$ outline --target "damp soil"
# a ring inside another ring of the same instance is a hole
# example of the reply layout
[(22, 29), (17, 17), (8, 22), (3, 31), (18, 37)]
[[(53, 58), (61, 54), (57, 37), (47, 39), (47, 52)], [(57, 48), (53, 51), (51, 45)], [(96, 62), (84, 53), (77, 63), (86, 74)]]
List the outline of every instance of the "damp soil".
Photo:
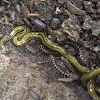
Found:
[[(28, 51), (27, 51), (25, 47), (17, 47), (11, 42), (13, 41), (10, 41), (6, 43), (6, 47), (10, 50), (7, 54), (2, 53), (2, 49), (0, 47), (0, 100), (35, 100), (29, 93), (30, 89), (37, 93), (40, 97), (42, 99), (35, 99), (38, 100), (91, 100), (91, 99), (86, 88), (83, 87), (80, 80), (71, 82), (61, 82), (57, 80), (58, 78), (63, 77), (65, 77), (58, 72), (49, 64), (38, 64), (38, 60), (39, 61), (45, 57), (47, 57), (43, 53), (39, 52), (37, 54), (33, 54)], [(29, 6), (30, 0), (10, 0), (6, 2), (2, 0), (2, 4), (0, 6), (4, 6), (6, 8), (3, 10), (0, 9), (0, 20), (5, 23), (6, 22), (4, 16), (5, 15), (7, 16), (8, 22), (8, 23), (12, 23), (10, 25), (6, 23), (7, 24), (0, 23), (0, 40), (4, 35), (9, 35), (12, 30), (16, 27), (24, 24), (30, 27), (31, 31), (41, 31), (46, 33), (49, 34), (46, 30), (41, 29), (41, 27), (37, 27), (31, 22), (36, 18), (37, 18), (46, 24), (50, 26), (50, 28), (55, 29), (56, 26), (56, 30), (60, 28), (64, 21), (69, 18), (69, 14), (65, 12), (66, 4), (66, 0), (36, 0), (35, 4), (33, 3), (32, 9), (31, 13), (38, 13), (41, 15), (37, 17), (30, 17), (32, 18), (28, 20), (27, 16), (23, 15), (22, 12), (23, 12), (21, 8), (20, 10), (21, 3), (19, 2), (23, 2), (23, 3), (28, 10), (29, 10)], [(99, 8), (100, 4), (99, 0), (97, 2), (93, 0), (85, 1), (87, 0), (70, 0), (74, 5), (83, 10), (86, 12), (86, 16), (82, 19), (83, 16), (78, 15), (74, 15), (78, 18), (73, 19), (76, 21), (75, 25), (79, 25), (78, 29), (81, 29), (80, 36), (78, 39), (84, 46), (91, 57), (90, 64), (88, 65), (93, 65), (93, 67), (96, 67), (100, 63), (99, 61), (100, 57), (99, 56), (100, 54), (99, 50), (100, 48), (95, 52), (94, 48), (99, 45), (100, 41), (99, 38), (100, 28), (98, 28), (100, 24), (100, 10)], [(37, 40), (32, 40), (30, 44), (34, 48), (39, 50)], [(60, 25), (52, 24), (52, 19), (56, 17), (60, 20)], [(75, 39), (67, 35), (65, 40), (70, 40), (76, 42), (77, 39), (74, 37)], [(61, 13), (56, 15), (55, 11), (56, 11), (56, 7), (60, 7)], [(57, 40), (53, 40), (59, 44), (63, 45), (62, 41), (65, 41), (62, 39), (61, 42), (58, 38)], [(73, 56), (75, 52), (76, 51), (72, 51), (71, 47), (69, 47), (69, 54), (70, 52)], [(90, 19), (88, 22), (84, 22), (85, 18)], [(92, 5), (88, 9), (88, 4)], [(19, 8), (15, 7), (19, 5), (20, 5)], [(89, 27), (93, 27), (92, 29)]]

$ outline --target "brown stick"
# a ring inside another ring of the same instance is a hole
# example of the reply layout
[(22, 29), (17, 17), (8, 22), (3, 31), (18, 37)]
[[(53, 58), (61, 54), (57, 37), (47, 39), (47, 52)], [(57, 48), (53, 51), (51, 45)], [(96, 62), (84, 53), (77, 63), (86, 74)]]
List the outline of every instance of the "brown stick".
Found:
[(37, 17), (41, 15), (37, 14), (30, 14), (32, 13), (28, 14), (28, 16), (33, 17), (31, 16), (36, 16)]

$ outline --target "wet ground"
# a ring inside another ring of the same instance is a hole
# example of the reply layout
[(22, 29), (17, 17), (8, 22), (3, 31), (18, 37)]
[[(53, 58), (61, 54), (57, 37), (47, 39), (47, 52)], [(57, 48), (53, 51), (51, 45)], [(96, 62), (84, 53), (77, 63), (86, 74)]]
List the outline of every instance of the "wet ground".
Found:
[[(96, 67), (100, 62), (99, 63), (100, 56), (99, 58), (100, 53), (100, 51), (99, 53), (100, 48), (96, 48), (99, 44), (100, 43), (99, 38), (100, 28), (100, 10), (98, 6), (100, 6), (100, 2), (95, 3), (95, 1), (91, 0), (90, 1), (91, 6), (90, 8), (86, 7), (90, 5), (86, 5), (88, 1), (84, 0), (70, 0), (74, 5), (83, 10), (87, 12), (85, 16), (77, 15), (74, 16), (70, 18), (68, 13), (65, 9), (67, 5), (65, 4), (67, 0), (35, 0), (34, 4), (34, 0), (31, 0), (30, 4), (30, 0), (24, 1), (26, 0), (20, 0), (22, 1), (16, 0), (10, 0), (8, 1), (4, 0), (1, 6), (5, 6), (4, 10), (0, 10), (0, 38), (1, 38), (5, 35), (9, 35), (12, 30), (16, 27), (20, 25), (24, 24), (30, 27), (31, 31), (38, 31), (47, 32), (48, 35), (51, 35), (51, 39), (59, 44), (63, 45), (64, 41), (66, 40), (70, 40), (74, 42), (78, 41), (79, 44), (81, 40), (81, 44), (83, 45), (90, 56), (90, 61), (88, 66), (93, 65), (92, 67)], [(62, 75), (53, 68), (48, 64), (38, 64), (38, 60), (39, 61), (45, 57), (47, 57), (40, 52), (36, 53), (38, 54), (33, 54), (28, 51), (27, 51), (25, 47), (16, 47), (11, 41), (6, 43), (6, 47), (9, 48), (9, 53), (6, 54), (2, 53), (2, 49), (0, 47), (0, 100), (54, 100), (91, 100), (89, 96), (88, 92), (82, 85), (80, 80), (68, 83), (66, 82), (61, 82), (56, 79), (60, 78), (65, 76)], [(59, 35), (49, 34), (48, 30), (43, 30), (41, 26), (37, 27), (31, 22), (36, 18), (37, 18), (54, 30), (62, 30), (60, 31), (65, 33), (59, 37)], [(23, 2), (24, 6), (32, 13), (36, 14), (40, 14), (40, 16), (38, 16), (27, 17), (27, 14), (25, 15), (26, 12), (22, 13), (23, 11), (22, 3), (21, 2)], [(30, 89), (37, 93), (40, 97), (42, 99), (35, 99), (30, 95), (29, 91)], [(37, 45), (38, 45), (37, 41), (31, 40), (31, 45), (36, 51), (37, 47), (39, 49)], [(71, 48), (69, 47), (68, 51), (73, 55), (75, 55), (75, 51)], [(59, 19), (60, 23), (51, 20), (55, 17)], [(70, 33), (66, 35), (66, 30)], [(81, 10), (79, 14), (83, 13)], [(69, 17), (71, 20), (68, 20)], [(92, 12), (97, 11), (94, 13)], [(72, 27), (75, 26), (74, 28)], [(69, 34), (72, 33), (74, 34)]]

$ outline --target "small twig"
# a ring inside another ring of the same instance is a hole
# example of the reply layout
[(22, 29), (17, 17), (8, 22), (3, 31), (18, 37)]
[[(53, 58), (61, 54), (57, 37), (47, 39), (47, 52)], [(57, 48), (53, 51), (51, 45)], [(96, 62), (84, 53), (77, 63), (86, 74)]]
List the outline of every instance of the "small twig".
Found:
[(3, 15), (5, 20), (5, 24), (8, 25), (13, 26), (13, 24), (9, 23), (8, 18), (4, 13)]
[(73, 66), (71, 65), (69, 61), (62, 56), (61, 55), (61, 59), (71, 72), (75, 73)]
[(8, 4), (11, 4), (9, 1), (5, 0), (2, 0)]
[(9, 25), (13, 27), (13, 24), (9, 23), (8, 24), (4, 22), (3, 23), (0, 19), (0, 23), (5, 25)]
[(76, 81), (74, 79), (70, 78), (58, 78), (58, 81), (65, 82), (69, 82)]
[(25, 7), (23, 3), (23, 1), (22, 3), (21, 1), (22, 7), (23, 14), (26, 15), (24, 16), (28, 18), (29, 16), (28, 17), (28, 12), (27, 12)]
[(41, 15), (37, 14), (30, 14), (32, 13), (28, 14), (29, 17), (36, 16), (37, 17)]
[(4, 13), (3, 16), (5, 20), (5, 24), (9, 25), (7, 24), (9, 24), (8, 18)]
[(26, 9), (23, 3), (21, 1), (22, 6), (22, 10), (24, 15), (26, 16), (24, 17), (30, 18), (28, 17), (36, 16), (36, 17), (41, 15), (37, 14), (32, 14), (26, 10)]

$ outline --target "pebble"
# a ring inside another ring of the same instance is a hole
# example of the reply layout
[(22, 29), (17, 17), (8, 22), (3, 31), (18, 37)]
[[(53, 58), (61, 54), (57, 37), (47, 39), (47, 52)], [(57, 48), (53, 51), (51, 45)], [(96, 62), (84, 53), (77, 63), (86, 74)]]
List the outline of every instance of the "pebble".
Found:
[(95, 52), (99, 52), (100, 50), (100, 45), (97, 45), (94, 49)]
[(4, 13), (2, 12), (6, 9), (5, 8), (4, 6), (0, 6), (0, 13)]
[(35, 99), (33, 100), (43, 100), (41, 99), (40, 98), (40, 97), (37, 93), (32, 90), (30, 90), (28, 91), (30, 95)]
[(56, 29), (60, 24), (60, 20), (57, 18), (53, 18), (51, 22), (51, 25), (53, 29)]
[(95, 13), (94, 12), (93, 6), (94, 6), (92, 2), (90, 1), (84, 1), (84, 6), (87, 12), (91, 13)]

